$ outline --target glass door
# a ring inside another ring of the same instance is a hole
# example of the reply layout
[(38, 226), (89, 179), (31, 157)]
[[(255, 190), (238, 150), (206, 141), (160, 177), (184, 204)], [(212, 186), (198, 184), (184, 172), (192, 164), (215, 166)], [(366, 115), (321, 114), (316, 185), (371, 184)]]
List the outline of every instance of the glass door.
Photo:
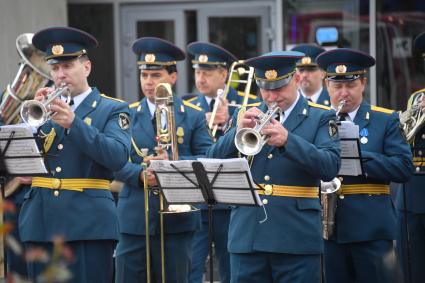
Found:
[[(139, 100), (143, 95), (140, 90), (139, 75), (139, 71), (137, 65), (137, 57), (133, 52), (131, 48), (133, 43), (137, 38), (149, 36), (159, 37), (172, 42), (184, 50), (186, 45), (184, 14), (182, 10), (165, 10), (159, 7), (143, 5), (131, 5), (121, 8), (121, 15), (123, 20), (122, 29), (121, 47), (122, 69), (122, 96), (126, 101), (131, 102)], [(177, 66), (179, 78), (177, 82), (176, 88), (177, 94), (184, 95), (187, 89), (186, 71), (186, 67), (184, 62), (178, 62)]]

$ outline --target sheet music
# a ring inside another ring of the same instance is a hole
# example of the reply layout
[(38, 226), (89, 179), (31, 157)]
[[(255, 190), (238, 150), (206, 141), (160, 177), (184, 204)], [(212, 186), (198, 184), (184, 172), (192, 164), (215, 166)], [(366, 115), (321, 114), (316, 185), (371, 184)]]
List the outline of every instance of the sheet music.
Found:
[[(342, 121), (338, 127), (339, 135), (341, 139), (340, 143), (341, 149), (341, 166), (338, 175), (343, 176), (357, 176), (362, 174), (360, 155), (358, 143), (359, 137), (359, 126), (350, 121)], [(344, 157), (356, 158), (354, 159), (345, 159)]]
[[(247, 160), (243, 158), (227, 159), (209, 159), (203, 158), (198, 160), (203, 164), (210, 182), (212, 181), (221, 164), (223, 165), (213, 185), (214, 189), (214, 196), (217, 201), (222, 203), (253, 204), (263, 205), (256, 190), (253, 197), (250, 187), (255, 187)], [(194, 173), (188, 173), (193, 171), (192, 164), (195, 160), (182, 160), (178, 161), (158, 160), (152, 160), (150, 166), (155, 171), (157, 171), (157, 176), (162, 187), (166, 198), (171, 197), (177, 203), (199, 203), (204, 202), (202, 191), (197, 188), (197, 180)], [(172, 164), (187, 176), (191, 181), (190, 181), (180, 174), (175, 174), (176, 170), (170, 165)], [(183, 190), (165, 189), (169, 187), (187, 188)], [(237, 172), (245, 172), (243, 173), (235, 173)], [(188, 188), (194, 188), (193, 190)]]
[[(33, 138), (33, 134), (31, 128), (21, 125), (8, 125), (0, 127), (0, 150), (3, 151), (8, 141), (6, 140), (11, 137), (11, 133), (14, 131), (13, 138), (32, 138), (30, 139), (24, 139), (12, 140), (9, 145), (5, 154), (5, 158), (4, 160), (7, 171), (11, 174), (15, 175), (38, 174), (46, 174), (47, 170), (44, 164), (43, 159)], [(25, 158), (28, 156), (34, 156), (34, 158)], [(15, 158), (6, 158), (8, 157), (17, 157)]]

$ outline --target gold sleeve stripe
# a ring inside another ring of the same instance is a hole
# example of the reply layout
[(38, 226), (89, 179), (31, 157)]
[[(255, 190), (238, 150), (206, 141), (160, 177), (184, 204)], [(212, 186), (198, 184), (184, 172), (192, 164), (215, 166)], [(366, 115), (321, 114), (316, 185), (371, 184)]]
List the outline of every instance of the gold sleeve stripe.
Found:
[(375, 106), (371, 106), (371, 110), (373, 111), (380, 112), (384, 113), (391, 114), (395, 111), (393, 110), (381, 107)]
[(315, 103), (308, 101), (308, 105), (316, 108), (320, 108), (323, 109), (328, 110), (332, 109), (330, 107)]
[(120, 99), (108, 96), (104, 94), (100, 94), (102, 97), (113, 100), (120, 102), (125, 102), (125, 101)]

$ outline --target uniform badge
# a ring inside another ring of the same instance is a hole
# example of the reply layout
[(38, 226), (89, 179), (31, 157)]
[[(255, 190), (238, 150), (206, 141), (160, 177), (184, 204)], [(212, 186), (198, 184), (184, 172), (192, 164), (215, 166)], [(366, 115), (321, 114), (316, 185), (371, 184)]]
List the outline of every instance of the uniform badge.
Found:
[(329, 100), (324, 100), (324, 104), (327, 105), (329, 105)]
[(208, 56), (204, 54), (201, 54), (198, 59), (198, 60), (200, 63), (204, 63), (208, 62)]
[(47, 153), (50, 149), (56, 136), (56, 133), (55, 128), (52, 128), (48, 135), (44, 135), (44, 143), (43, 145), (44, 153)]
[(347, 69), (348, 68), (344, 65), (337, 65), (335, 69), (336, 73), (340, 74), (341, 73), (346, 73)]
[(92, 121), (92, 119), (88, 117), (87, 116), (84, 120), (84, 124), (85, 123), (90, 126)]
[(329, 136), (331, 139), (335, 139), (338, 135), (338, 129), (337, 124), (335, 120), (331, 120), (330, 119), (329, 124), (328, 130)]
[(125, 113), (120, 113), (119, 116), (118, 122), (121, 129), (125, 130), (129, 129), (130, 125), (130, 120), (129, 116)]
[(184, 140), (183, 138), (184, 136), (184, 129), (182, 127), (178, 127), (176, 131), (177, 141), (179, 144), (183, 144)]
[(362, 128), (364, 129), (360, 130), (359, 135), (361, 138), (360, 137), (360, 141), (362, 144), (366, 144), (368, 141), (368, 129), (366, 128)]
[(301, 61), (301, 64), (305, 64), (303, 65), (307, 64), (311, 64), (312, 61), (310, 57), (306, 56), (307, 57), (303, 57)]
[(156, 58), (155, 54), (151, 53), (149, 53), (145, 55), (145, 60), (147, 63), (151, 63), (155, 62)]
[(62, 55), (64, 51), (64, 49), (62, 45), (58, 44), (59, 45), (53, 45), (51, 49), (52, 54), (55, 55)]
[(273, 69), (271, 70), (267, 70), (265, 73), (265, 75), (266, 79), (271, 80), (272, 80), (277, 78), (277, 71)]

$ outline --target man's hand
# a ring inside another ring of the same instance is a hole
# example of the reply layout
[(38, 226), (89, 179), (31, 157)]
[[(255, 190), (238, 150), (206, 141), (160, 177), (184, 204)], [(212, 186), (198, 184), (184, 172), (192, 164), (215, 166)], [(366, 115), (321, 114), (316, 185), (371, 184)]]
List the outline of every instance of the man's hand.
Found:
[(50, 87), (44, 87), (39, 89), (38, 89), (34, 97), (34, 100), (41, 101), (45, 99), (49, 93), (53, 92), (54, 90), (54, 88)]
[(262, 129), (261, 134), (266, 135), (268, 138), (267, 144), (271, 146), (280, 147), (285, 146), (287, 142), (288, 135), (288, 131), (287, 130), (281, 123), (276, 120), (272, 118), (269, 124)]
[(64, 101), (58, 98), (56, 98), (48, 105), (48, 109), (53, 112), (55, 112), (52, 117), (52, 121), (61, 126), (67, 129), (71, 127), (73, 122), (75, 118), (75, 114), (72, 110), (70, 106)]
[[(213, 124), (216, 125), (224, 125), (227, 121), (229, 119), (228, 108), (228, 104), (227, 100), (221, 97), (219, 97), (219, 101), (220, 100), (214, 120)], [(206, 114), (206, 119), (208, 124), (211, 118), (211, 113), (213, 112), (209, 112), (207, 113)]]
[(262, 111), (255, 107), (254, 107), (247, 110), (239, 121), (238, 124), (237, 128), (238, 130), (242, 128), (252, 128), (256, 126), (258, 118), (260, 115), (264, 114)]
[[(151, 160), (169, 160), (167, 151), (158, 147), (154, 149), (157, 153), (156, 157), (152, 155), (144, 157), (143, 161), (147, 164), (149, 164)], [(147, 182), (149, 186), (156, 186), (159, 184), (158, 183), (154, 174), (154, 170), (151, 168), (147, 168), (146, 171)], [(143, 178), (143, 171), (142, 171), (139, 177), (142, 182), (144, 181)]]

